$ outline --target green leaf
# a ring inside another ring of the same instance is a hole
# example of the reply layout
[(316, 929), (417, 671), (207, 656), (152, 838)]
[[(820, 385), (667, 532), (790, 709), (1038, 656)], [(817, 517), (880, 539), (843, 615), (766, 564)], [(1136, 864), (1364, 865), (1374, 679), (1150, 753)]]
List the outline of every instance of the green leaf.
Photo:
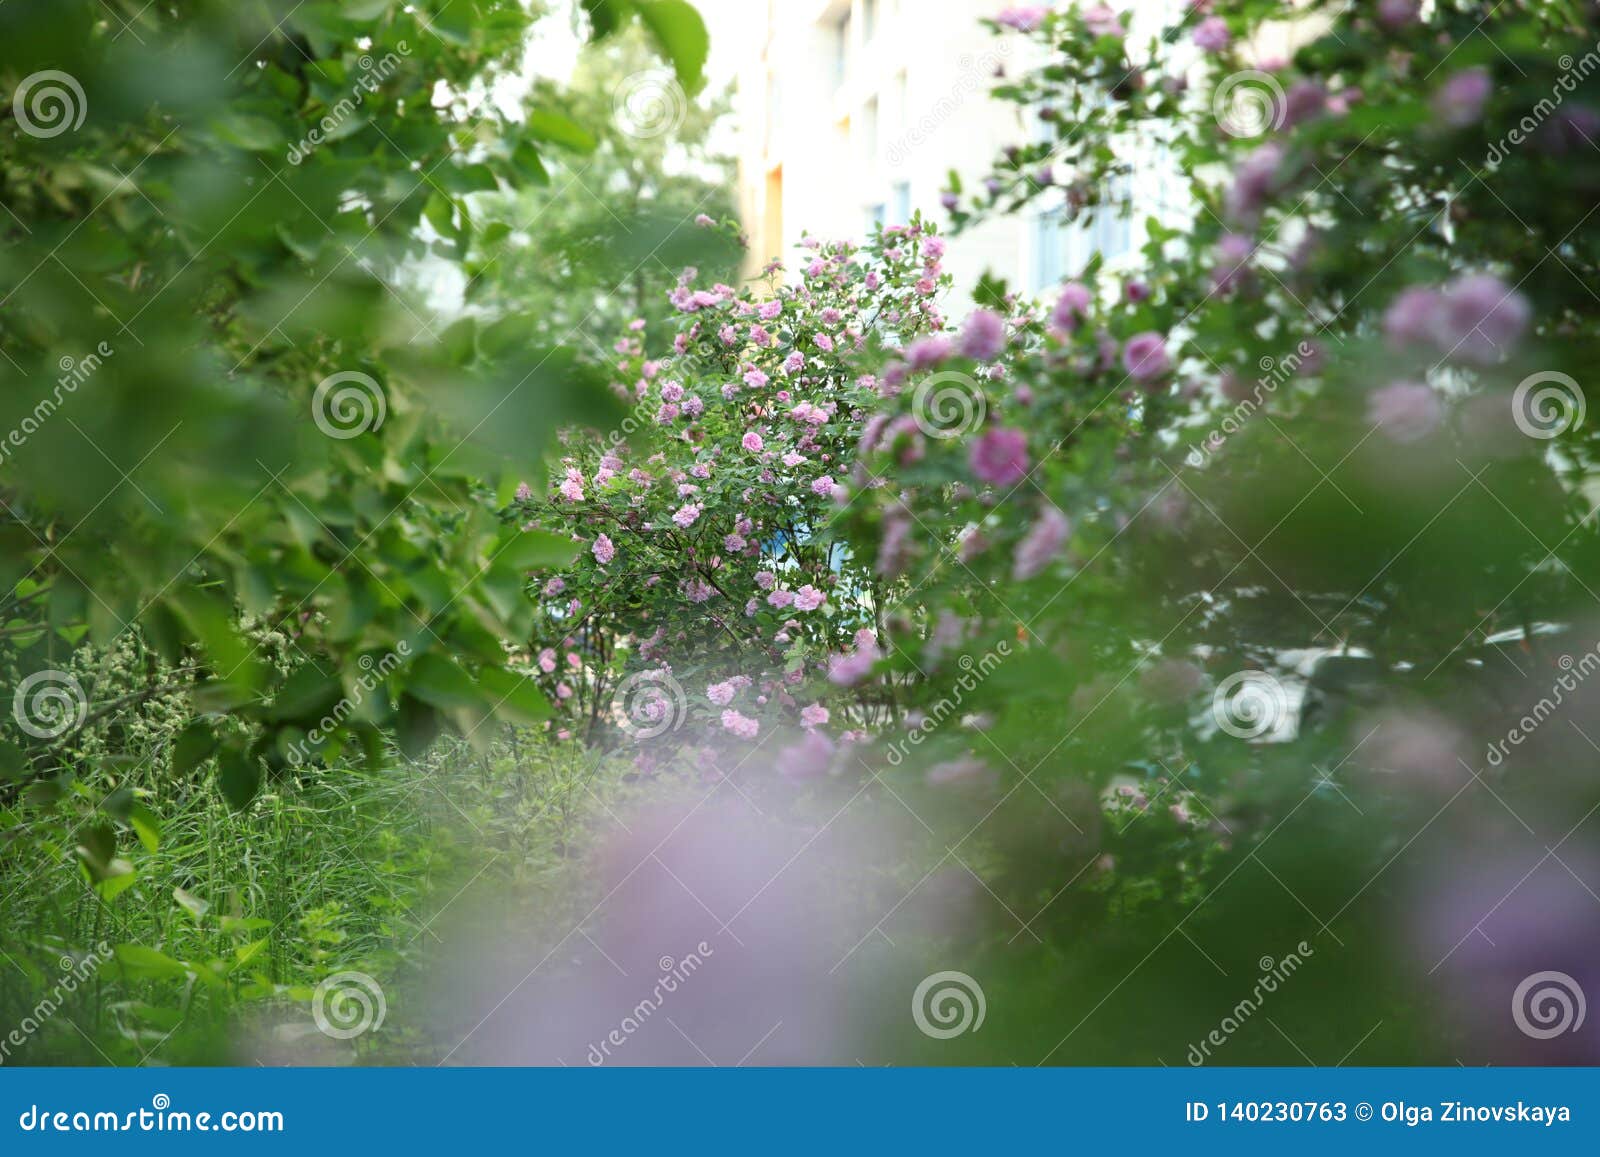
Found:
[(218, 745), (218, 739), (210, 720), (196, 719), (186, 726), (173, 743), (170, 766), (171, 774), (175, 777), (186, 776), (214, 753)]
[(264, 938), (236, 947), (234, 951), (234, 968), (242, 968), (265, 950), (270, 942), (270, 938)]
[(433, 707), (410, 695), (405, 695), (401, 701), (396, 722), (395, 739), (402, 753), (408, 758), (417, 759), (437, 737), (442, 729), (442, 721)]
[(471, 47), (474, 15), (468, 3), (456, 3), (451, 0), (438, 0), (433, 6), (434, 10), (427, 22), (427, 27), (439, 38), (460, 47)]
[(226, 801), (237, 810), (242, 810), (248, 806), (259, 792), (262, 776), (260, 767), (254, 756), (242, 750), (231, 748), (224, 751), (219, 760), (217, 778), (220, 789)]
[(159, 819), (153, 811), (142, 803), (135, 802), (129, 806), (126, 821), (133, 830), (146, 851), (153, 854), (158, 851), (160, 842), (160, 828)]
[(582, 7), (590, 18), (592, 40), (601, 40), (615, 33), (631, 13), (631, 6), (628, 0), (582, 0)]
[(114, 958), (131, 980), (180, 979), (187, 977), (190, 971), (186, 964), (155, 949), (132, 943), (115, 945)]
[(515, 531), (492, 549), (491, 556), (496, 566), (505, 566), (524, 571), (564, 567), (570, 564), (577, 555), (580, 546), (566, 537), (542, 531)]
[(21, 748), (7, 740), (0, 739), (0, 779), (18, 781), (27, 775), (26, 758)]
[(638, 15), (664, 54), (673, 64), (680, 83), (689, 94), (697, 93), (704, 85), (704, 69), (709, 50), (709, 36), (699, 12), (686, 0), (638, 0)]
[(482, 702), (482, 695), (477, 686), (462, 668), (451, 660), (435, 655), (423, 655), (413, 666), (408, 675), (406, 686), (409, 693), (437, 708), (448, 709), (477, 706)]
[(12, 523), (0, 526), (0, 589), (9, 589), (17, 579), (28, 572), (34, 564), (31, 555), (32, 551), (43, 544), (27, 526)]
[(115, 858), (116, 836), (115, 831), (110, 824), (95, 824), (84, 830), (74, 851), (88, 870), (92, 879), (100, 879), (110, 874), (112, 862)]
[(205, 647), (216, 671), (224, 682), (243, 687), (259, 686), (263, 676), (262, 663), (256, 658), (254, 648), (245, 643), (239, 633), (232, 605), (214, 594), (184, 591), (164, 600), (174, 613)]
[(102, 901), (109, 905), (121, 894), (137, 882), (138, 875), (132, 864), (125, 859), (115, 858), (108, 866), (107, 874), (93, 885), (94, 890)]
[(279, 689), (272, 705), (265, 714), (265, 718), (271, 721), (314, 719), (321, 716), (339, 701), (343, 693), (342, 685), (337, 678), (325, 675), (313, 664), (307, 663), (292, 674)]
[(595, 138), (585, 129), (561, 114), (545, 110), (535, 110), (529, 114), (526, 124), (527, 133), (536, 139), (563, 146), (582, 153), (592, 152), (596, 146)]
[[(475, 354), (477, 323), (476, 318), (469, 316), (458, 320), (440, 333), (440, 347), (446, 359), (453, 364), (463, 365), (471, 361)], [(485, 237), (494, 230), (494, 225), (485, 231)]]
[(537, 725), (551, 716), (551, 705), (531, 678), (498, 667), (486, 667), (480, 673), (478, 683), (487, 699), (488, 705), (496, 715), (508, 722), (530, 726)]
[(980, 278), (972, 293), (974, 302), (979, 305), (999, 310), (1006, 310), (1006, 300), (1008, 289), (1006, 281), (1002, 278), (995, 277), (992, 273), (985, 273)]
[(200, 923), (209, 911), (211, 906), (209, 902), (202, 899), (180, 887), (175, 886), (173, 890), (173, 896), (176, 902), (189, 913), (196, 923)]
[(524, 140), (513, 150), (511, 162), (517, 174), (527, 183), (539, 186), (546, 186), (550, 184), (550, 176), (542, 161), (538, 150), (531, 142)]
[(442, 238), (454, 238), (458, 233), (454, 218), (454, 202), (442, 192), (436, 190), (429, 197), (424, 207), (423, 214), (427, 221)]
[(230, 112), (212, 121), (211, 127), (220, 139), (239, 148), (260, 152), (276, 151), (286, 146), (287, 139), (275, 123), (263, 117), (235, 112)]

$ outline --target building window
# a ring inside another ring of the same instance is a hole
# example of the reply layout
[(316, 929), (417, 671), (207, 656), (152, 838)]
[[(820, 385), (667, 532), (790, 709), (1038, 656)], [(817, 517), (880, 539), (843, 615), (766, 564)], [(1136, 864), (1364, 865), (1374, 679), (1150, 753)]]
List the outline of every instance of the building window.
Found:
[(878, 202), (867, 206), (865, 210), (865, 231), (870, 235), (876, 227), (886, 224), (886, 208), (884, 203)]
[(843, 84), (846, 75), (849, 49), (850, 21), (850, 12), (846, 11), (834, 25), (832, 50), (833, 54), (832, 66), (833, 80), (835, 87)]
[(1058, 206), (1040, 213), (1034, 220), (1033, 259), (1033, 292), (1040, 292), (1062, 281), (1065, 276), (1065, 243), (1061, 208)]
[(862, 160), (870, 172), (876, 170), (879, 148), (879, 102), (877, 97), (873, 97), (864, 104), (860, 121), (860, 144)]
[(893, 185), (891, 191), (891, 202), (889, 223), (896, 224), (908, 224), (911, 213), (911, 199), (910, 182), (900, 181)]
[(1058, 204), (1040, 213), (1034, 220), (1032, 291), (1040, 292), (1075, 274), (1097, 255), (1107, 262), (1113, 262), (1129, 253), (1133, 244), (1133, 224), (1129, 217), (1120, 213), (1116, 207), (1128, 198), (1127, 178), (1118, 178), (1114, 184), (1114, 193), (1110, 202), (1098, 210), (1092, 223), (1064, 221), (1063, 207)]

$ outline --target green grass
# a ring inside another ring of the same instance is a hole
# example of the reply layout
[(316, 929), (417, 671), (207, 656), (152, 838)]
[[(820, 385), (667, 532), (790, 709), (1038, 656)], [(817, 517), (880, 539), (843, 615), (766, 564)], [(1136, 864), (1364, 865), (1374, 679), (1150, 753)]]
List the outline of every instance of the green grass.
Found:
[[(562, 875), (601, 800), (616, 791), (625, 766), (571, 744), (555, 746), (522, 735), (480, 754), (458, 744), (441, 744), (422, 762), (383, 772), (338, 767), (278, 783), (243, 813), (230, 811), (210, 780), (174, 787), (153, 774), (130, 785), (152, 822), (117, 825), (111, 876), (77, 848), (100, 839), (104, 816), (95, 807), (108, 785), (77, 783), (53, 801), (15, 799), (0, 811), (5, 844), (0, 879), (0, 1043), (13, 1026), (24, 1026), (22, 1045), (10, 1044), (0, 1064), (172, 1064), (296, 1060), (320, 1063), (401, 1062), (430, 1055), (425, 1031), (391, 1003), (382, 1032), (340, 1042), (316, 1033), (310, 1011), (315, 985), (335, 972), (364, 972), (391, 993), (424, 968), (432, 922), (468, 887), (541, 895)], [(87, 961), (84, 982), (63, 993), (64, 963)], [(99, 943), (112, 946), (109, 960), (89, 960)], [(60, 1007), (33, 1018), (41, 998)]]

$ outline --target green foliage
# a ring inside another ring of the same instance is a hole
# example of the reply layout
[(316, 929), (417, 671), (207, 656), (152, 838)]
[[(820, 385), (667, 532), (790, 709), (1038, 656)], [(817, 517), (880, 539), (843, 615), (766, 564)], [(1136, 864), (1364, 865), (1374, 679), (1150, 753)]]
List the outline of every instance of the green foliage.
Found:
[[(227, 1019), (262, 1001), (268, 1029), (336, 966), (389, 975), (409, 956), (420, 902), (463, 857), (415, 799), (416, 783), (385, 773), (453, 730), (487, 753), (510, 726), (539, 723), (550, 711), (536, 685), (506, 666), (505, 640), (522, 637), (532, 620), (522, 574), (564, 557), (548, 537), (506, 529), (496, 513), (521, 478), (538, 477), (549, 432), (572, 421), (603, 421), (617, 409), (574, 338), (507, 305), (490, 318), (440, 308), (430, 288), (457, 270), (498, 294), (499, 271), (470, 265), (491, 225), (482, 205), (510, 198), (608, 137), (609, 104), (575, 102), (544, 83), (518, 108), (490, 97), (519, 73), (534, 17), (522, 0), (129, 3), (0, 5), (0, 233), (0, 697), (0, 820), (6, 965), (0, 999), (9, 1026), (53, 988), (60, 954), (94, 972), (29, 1046), (37, 1059), (219, 1059)], [(706, 34), (689, 5), (665, 2), (628, 10), (687, 86), (698, 87)], [(627, 52), (642, 68), (650, 50), (631, 33)], [(558, 776), (575, 793), (594, 776)]]
[[(1015, 636), (1019, 650), (962, 703), (983, 716), (982, 737), (964, 736), (975, 803), (940, 831), (1000, 850), (985, 884), (1087, 982), (1083, 1002), (1059, 992), (1060, 958), (1020, 959), (995, 944), (985, 960), (1020, 1003), (992, 1051), (975, 1046), (963, 1059), (1014, 1060), (1020, 1048), (1060, 1061), (1171, 1057), (1174, 1023), (1199, 1036), (1193, 1004), (1250, 958), (1311, 937), (1324, 982), (1280, 1004), (1298, 1048), (1336, 1054), (1338, 1001), (1357, 996), (1383, 1025), (1368, 1056), (1451, 1059), (1459, 1030), (1417, 1026), (1435, 999), (1480, 1034), (1489, 1015), (1471, 1005), (1488, 967), (1519, 976), (1540, 967), (1527, 945), (1509, 946), (1491, 965), (1452, 957), (1455, 934), (1474, 935), (1540, 852), (1490, 891), (1440, 889), (1441, 864), (1471, 861), (1492, 880), (1511, 825), (1559, 837), (1596, 804), (1591, 744), (1549, 734), (1502, 760), (1529, 703), (1554, 697), (1584, 731), (1594, 706), (1565, 672), (1591, 647), (1599, 543), (1593, 518), (1596, 423), (1584, 420), (1585, 368), (1594, 362), (1600, 252), (1584, 222), (1600, 180), (1596, 105), (1579, 78), (1595, 62), (1592, 12), (1458, 2), (1379, 21), (1370, 6), (1216, 5), (1230, 40), (1196, 55), (1196, 30), (1211, 14), (1192, 11), (1145, 39), (1069, 8), (1027, 19), (1040, 65), (996, 89), (1042, 125), (1038, 138), (1003, 151), (988, 182), (948, 193), (959, 227), (1027, 207), (1052, 207), (1078, 225), (1132, 212), (1156, 180), (1182, 189), (1114, 276), (1093, 259), (1043, 308), (1007, 301), (986, 284), (982, 302), (1007, 314), (1006, 374), (985, 378), (959, 356), (936, 367), (968, 381), (969, 438), (925, 444), (910, 463), (891, 445), (865, 460), (890, 481), (845, 533), (859, 545), (899, 526), (920, 606), (960, 614), (976, 649)], [(1287, 21), (1298, 48), (1288, 63), (1259, 63), (1246, 48), (1266, 20)], [(1228, 1057), (1304, 1060), (1264, 1033)], [(1577, 962), (1583, 950), (1527, 910), (1546, 950)], [(905, 694), (922, 706), (951, 696), (949, 679), (933, 677)], [(983, 467), (981, 445), (994, 436), (1023, 469)], [(927, 635), (909, 618), (889, 649), (913, 653)], [(1167, 950), (1176, 926), (1218, 959)], [(1452, 848), (1412, 842), (1444, 815)], [(1434, 923), (1470, 914), (1439, 946)], [(910, 387), (888, 412), (918, 414)], [(1098, 1012), (1109, 991), (1123, 1012)]]
[[(746, 770), (763, 810), (822, 832), (858, 800), (888, 799), (914, 819), (872, 867), (914, 892), (952, 858), (1001, 914), (947, 938), (976, 957), (993, 998), (993, 1028), (938, 1061), (1171, 1061), (1273, 956), (1314, 950), (1318, 981), (1286, 989), (1228, 1059), (1338, 1058), (1359, 1032), (1328, 1008), (1371, 1009), (1366, 1055), (1401, 1061), (1475, 1056), (1472, 1018), (1509, 975), (1569, 965), (1565, 902), (1538, 903), (1489, 964), (1471, 937), (1562, 846), (1587, 871), (1580, 827), (1597, 806), (1586, 691), (1600, 546), (1593, 514), (1597, 437), (1580, 382), (1597, 355), (1600, 252), (1586, 223), (1600, 180), (1600, 112), (1569, 71), (1597, 51), (1589, 10), (1460, 0), (1412, 9), (1249, 0), (1138, 35), (1105, 9), (1012, 10), (1038, 65), (995, 90), (1043, 126), (974, 189), (950, 188), (955, 225), (1046, 205), (1078, 225), (1132, 212), (1129, 181), (1182, 184), (1115, 269), (1097, 254), (1044, 304), (984, 278), (974, 314), (949, 327), (936, 303), (944, 241), (924, 223), (813, 249), (802, 268), (749, 293), (716, 282), (718, 230), (680, 228), (719, 183), (715, 168), (667, 177), (663, 141), (609, 123), (647, 39), (668, 55), (684, 95), (700, 87), (705, 30), (680, 0), (584, 0), (590, 28), (619, 51), (588, 60), (571, 93), (536, 85), (528, 116), (508, 116), (487, 94), (511, 67), (528, 19), (520, 4), (458, 0), (432, 14), (383, 3), (151, 7), (124, 28), (87, 2), (50, 15), (0, 5), (0, 74), (17, 94), (42, 67), (81, 81), (86, 118), (57, 133), (8, 122), (0, 149), (7, 204), (1, 417), (27, 436), (4, 443), (0, 672), (23, 704), (6, 738), (1, 821), (39, 896), (0, 900), (29, 989), (106, 937), (112, 1002), (80, 997), (137, 1051), (180, 1023), (292, 1004), (333, 967), (404, 973), (429, 890), (471, 869), (519, 903), (578, 902), (565, 866), (592, 835), (584, 816), (638, 789), (617, 740), (661, 735), (692, 781), (736, 772), (773, 734), (804, 735)], [(473, 838), (462, 854), (380, 769), (428, 770)], [(468, 287), (466, 311), (434, 318), (422, 288), (442, 262)], [(1262, 64), (1241, 48), (1268, 21), (1296, 31), (1292, 61)], [(714, 106), (688, 105), (674, 143), (703, 146)], [(395, 866), (380, 892), (355, 878), (375, 863)], [(1254, 85), (1261, 124), (1229, 102)], [(320, 882), (357, 850), (338, 895)], [(583, 199), (556, 190), (593, 168)]]
[[(0, 135), (5, 204), (0, 427), (7, 431), (1, 488), (6, 587), (0, 591), (7, 698), (32, 675), (55, 675), (85, 641), (106, 652), (130, 640), (193, 691), (193, 709), (243, 722), (176, 752), (184, 766), (216, 756), (221, 791), (240, 808), (295, 763), (353, 752), (381, 762), (388, 727), (413, 751), (446, 727), (487, 742), (490, 720), (525, 720), (539, 713), (535, 689), (505, 677), (503, 639), (523, 632), (531, 609), (512, 597), (516, 570), (494, 507), (521, 478), (538, 476), (543, 440), (559, 423), (600, 419), (614, 410), (596, 378), (560, 341), (508, 311), (492, 323), (436, 315), (421, 287), (441, 265), (460, 266), (479, 243), (476, 201), (542, 178), (547, 154), (593, 148), (593, 134), (540, 93), (530, 109), (504, 109), (486, 94), (517, 67), (531, 17), (519, 0), (455, 0), (454, 4), (206, 3), (128, 8), (77, 1), (0, 11), (0, 74), (16, 111)], [(6, 750), (11, 776), (29, 781), (75, 774), (100, 753), (73, 753), (71, 728), (27, 727)], [(704, 64), (704, 28), (687, 4), (641, 5), (645, 25), (685, 78)], [(68, 718), (118, 706), (93, 680), (62, 692)], [(283, 643), (290, 661), (270, 662), (249, 622)], [(157, 694), (154, 686), (128, 688), (127, 708)]]
[[(4, 1063), (231, 1064), (315, 1060), (319, 1063), (439, 1061), (442, 1053), (406, 992), (437, 942), (433, 928), (452, 903), (557, 903), (547, 888), (560, 879), (571, 847), (585, 842), (593, 811), (618, 800), (622, 768), (570, 746), (556, 747), (511, 730), (485, 754), (457, 741), (438, 745), (424, 764), (408, 764), (398, 774), (345, 767), (306, 773), (257, 799), (248, 814), (234, 811), (194, 777), (175, 787), (160, 770), (130, 774), (110, 798), (98, 799), (96, 784), (78, 781), (52, 804), (0, 809), (8, 836), (7, 887), (0, 897), (8, 965), (0, 974), (0, 1022), (26, 1032), (23, 1045), (6, 1044)], [(344, 969), (360, 971), (389, 993), (390, 1010), (380, 1030), (346, 1042), (319, 1034), (313, 1018), (315, 988)], [(119, 856), (114, 832), (99, 826), (106, 815), (139, 838)]]
[(583, 52), (566, 89), (538, 81), (534, 99), (560, 111), (566, 123), (589, 126), (595, 135), (588, 149), (549, 157), (549, 180), (483, 198), (478, 208), (479, 234), (463, 269), (470, 277), (463, 296), (470, 307), (498, 317), (514, 314), (526, 340), (563, 338), (603, 361), (609, 360), (609, 346), (630, 319), (644, 318), (650, 352), (660, 352), (670, 339), (668, 294), (684, 267), (696, 265), (709, 280), (732, 280), (743, 253), (728, 235), (694, 228), (697, 215), (723, 221), (734, 217), (732, 159), (714, 152), (715, 128), (727, 114), (727, 99), (695, 99), (654, 61), (644, 31), (633, 28)]

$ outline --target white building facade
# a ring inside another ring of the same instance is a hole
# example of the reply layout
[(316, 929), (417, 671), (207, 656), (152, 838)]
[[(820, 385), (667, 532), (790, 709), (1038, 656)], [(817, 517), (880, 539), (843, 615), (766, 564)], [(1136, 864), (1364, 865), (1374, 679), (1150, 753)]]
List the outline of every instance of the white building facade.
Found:
[[(748, 46), (738, 69), (736, 108), (740, 125), (740, 207), (750, 242), (750, 273), (775, 256), (789, 257), (804, 234), (861, 239), (875, 222), (904, 223), (915, 209), (942, 225), (948, 220), (939, 200), (953, 168), (968, 193), (978, 188), (1002, 146), (1034, 139), (1041, 126), (1028, 124), (1016, 106), (988, 96), (999, 70), (1014, 76), (1033, 66), (1024, 37), (991, 34), (977, 22), (1009, 6), (1001, 0), (756, 0), (745, 27)], [(985, 270), (1027, 293), (1046, 292), (1100, 251), (1114, 268), (1141, 244), (1143, 208), (1127, 221), (1105, 216), (1090, 227), (1062, 226), (1059, 195), (1050, 195), (1018, 214), (997, 216), (969, 229), (951, 245), (943, 264), (955, 279), (955, 304), (963, 304)], [(1146, 0), (1133, 6), (1139, 26), (1159, 19), (1182, 0)]]

